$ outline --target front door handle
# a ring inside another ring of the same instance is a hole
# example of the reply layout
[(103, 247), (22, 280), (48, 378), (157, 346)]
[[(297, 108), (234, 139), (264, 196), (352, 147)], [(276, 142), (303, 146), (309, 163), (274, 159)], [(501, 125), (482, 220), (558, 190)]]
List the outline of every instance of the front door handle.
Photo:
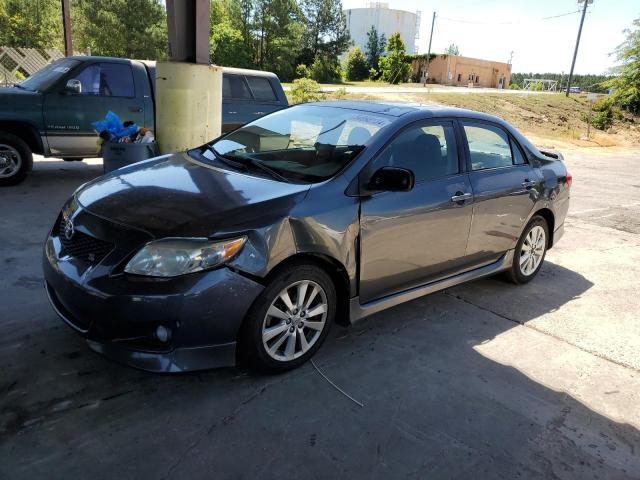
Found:
[(139, 106), (130, 106), (129, 109), (130, 112), (137, 113), (141, 113), (143, 110), (143, 108)]
[(468, 193), (456, 192), (456, 195), (452, 196), (451, 198), (451, 202), (456, 203), (463, 202), (467, 200), (469, 200), (473, 197), (473, 193)]
[(529, 179), (524, 179), (526, 180), (522, 182), (522, 186), (527, 189), (529, 189), (535, 186), (537, 182), (528, 180)]

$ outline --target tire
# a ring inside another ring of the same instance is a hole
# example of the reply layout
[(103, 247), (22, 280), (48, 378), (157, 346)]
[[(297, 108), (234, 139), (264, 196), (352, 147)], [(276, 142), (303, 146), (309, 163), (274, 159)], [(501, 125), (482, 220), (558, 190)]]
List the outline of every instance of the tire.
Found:
[[(328, 334), (335, 317), (337, 298), (334, 284), (328, 274), (317, 266), (307, 263), (296, 263), (286, 267), (271, 278), (265, 289), (255, 301), (244, 321), (239, 340), (239, 353), (253, 368), (272, 373), (283, 372), (297, 367), (306, 362), (318, 350)], [(289, 308), (283, 294), (287, 290)], [(302, 301), (297, 300), (302, 293)]]
[(6, 186), (17, 185), (25, 179), (28, 173), (32, 170), (33, 162), (32, 152), (26, 142), (17, 136), (9, 133), (0, 133), (0, 186)]
[[(543, 217), (536, 215), (529, 222), (523, 232), (515, 248), (513, 261), (510, 270), (506, 272), (508, 280), (516, 284), (525, 284), (532, 280), (538, 273), (544, 261), (549, 243), (549, 228), (547, 222)], [(534, 244), (534, 255), (528, 254), (530, 244)]]

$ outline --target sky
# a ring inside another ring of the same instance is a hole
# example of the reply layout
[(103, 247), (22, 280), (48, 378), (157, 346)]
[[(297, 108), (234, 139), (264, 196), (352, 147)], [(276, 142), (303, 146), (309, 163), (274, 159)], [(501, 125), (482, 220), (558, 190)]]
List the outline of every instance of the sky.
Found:
[[(419, 54), (427, 52), (432, 15), (436, 10), (436, 24), (433, 35), (432, 52), (442, 53), (448, 45), (455, 43), (463, 56), (507, 62), (513, 50), (512, 72), (554, 73), (569, 72), (580, 20), (580, 12), (545, 20), (541, 18), (576, 12), (581, 9), (576, 0), (427, 0), (418, 3), (414, 0), (380, 0), (388, 3), (390, 8), (411, 11), (421, 10), (421, 26), (417, 42)], [(614, 55), (610, 55), (624, 39), (623, 29), (631, 28), (633, 19), (640, 17), (640, 0), (595, 0), (587, 11), (574, 73), (583, 74), (604, 74), (617, 63)], [(343, 0), (343, 8), (357, 8), (366, 7), (366, 0)]]

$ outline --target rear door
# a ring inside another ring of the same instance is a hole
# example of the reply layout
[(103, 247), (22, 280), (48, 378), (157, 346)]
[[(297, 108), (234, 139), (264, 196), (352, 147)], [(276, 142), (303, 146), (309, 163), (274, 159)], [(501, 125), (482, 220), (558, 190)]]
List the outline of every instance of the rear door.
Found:
[(253, 120), (264, 115), (283, 108), (283, 106), (277, 95), (271, 80), (269, 77), (246, 75), (247, 82), (250, 88), (255, 101), (253, 115), (254, 116)]
[(222, 95), (223, 99), (222, 112), (222, 133), (226, 133), (236, 129), (252, 120), (254, 116), (255, 107), (252, 95), (244, 75), (239, 74), (223, 73), (223, 90)]
[(367, 169), (368, 175), (383, 166), (394, 166), (408, 169), (414, 172), (416, 184), (411, 192), (381, 192), (361, 200), (361, 243), (360, 300), (364, 303), (429, 282), (461, 270), (466, 265), (465, 252), (471, 220), (472, 204), (471, 185), (459, 157), (454, 123), (450, 121), (421, 121), (406, 128), (386, 146)]
[(505, 251), (514, 248), (524, 224), (540, 195), (542, 178), (537, 169), (529, 163), (517, 142), (501, 127), (493, 123), (474, 121), (461, 121), (466, 140), (465, 144), (468, 160), (469, 176), (474, 197), (473, 217), (467, 249), (467, 255), (470, 261), (477, 264), (497, 260)]
[(95, 121), (103, 119), (109, 110), (115, 112), (123, 121), (131, 120), (140, 125), (144, 124), (144, 109), (136, 97), (136, 90), (132, 68), (128, 63), (101, 61), (102, 62), (85, 63), (67, 79), (74, 78), (81, 82), (81, 93), (77, 94), (68, 93), (63, 90), (47, 94), (43, 108), (49, 146), (53, 155), (60, 156), (97, 156), (97, 135), (92, 125)]

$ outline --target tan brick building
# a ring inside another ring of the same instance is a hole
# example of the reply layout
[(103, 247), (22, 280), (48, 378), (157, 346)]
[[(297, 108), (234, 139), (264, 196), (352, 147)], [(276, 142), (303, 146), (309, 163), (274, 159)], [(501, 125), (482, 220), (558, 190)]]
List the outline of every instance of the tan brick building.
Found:
[[(429, 63), (429, 83), (436, 83), (445, 85), (496, 88), (508, 88), (511, 75), (511, 65), (507, 63), (478, 59), (453, 55), (438, 55)], [(413, 59), (412, 64), (413, 74), (422, 78), (426, 69), (426, 59)]]

